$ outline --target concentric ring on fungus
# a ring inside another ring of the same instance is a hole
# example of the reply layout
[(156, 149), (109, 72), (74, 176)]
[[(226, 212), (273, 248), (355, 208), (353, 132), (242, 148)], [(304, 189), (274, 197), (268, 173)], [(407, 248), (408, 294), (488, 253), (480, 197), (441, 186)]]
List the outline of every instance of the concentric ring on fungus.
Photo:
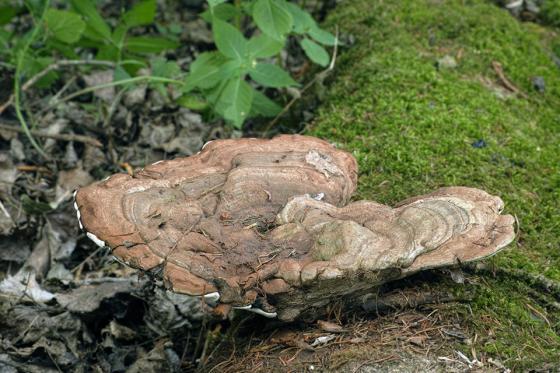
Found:
[(225, 309), (244, 309), (269, 317), (292, 320), (324, 306), (332, 300), (357, 296), (373, 290), (381, 284), (422, 270), (482, 259), (496, 253), (514, 239), (514, 218), (509, 215), (500, 215), (504, 205), (501, 199), (474, 188), (450, 187), (404, 201), (393, 208), (370, 201), (349, 202), (357, 182), (357, 163), (350, 154), (316, 138), (294, 135), (283, 135), (270, 140), (262, 139), (217, 140), (206, 144), (198, 155), (157, 162), (133, 174), (116, 174), (105, 180), (80, 189), (75, 195), (75, 205), (80, 226), (96, 244), (110, 247), (114, 255), (129, 266), (161, 275), (166, 286), (175, 292), (201, 296), (210, 304)]

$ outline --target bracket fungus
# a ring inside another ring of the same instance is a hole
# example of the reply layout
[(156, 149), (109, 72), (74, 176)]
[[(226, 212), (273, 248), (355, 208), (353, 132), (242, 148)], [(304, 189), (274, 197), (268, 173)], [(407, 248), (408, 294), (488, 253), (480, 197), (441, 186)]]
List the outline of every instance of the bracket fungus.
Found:
[(478, 260), (493, 255), (514, 239), (514, 220), (512, 216), (500, 214), (503, 208), (502, 200), (481, 190), (463, 187), (449, 187), (401, 202), (394, 208), (370, 201), (349, 202), (357, 184), (357, 163), (350, 154), (316, 138), (293, 135), (283, 135), (270, 140), (262, 139), (217, 140), (207, 144), (198, 155), (157, 162), (131, 175), (115, 174), (105, 180), (80, 189), (75, 196), (75, 205), (81, 226), (98, 245), (110, 247), (114, 256), (126, 264), (160, 277), (166, 286), (175, 292), (203, 297), (208, 303), (224, 312), (232, 308), (243, 309), (287, 321), (311, 314), (335, 299), (360, 296), (375, 289), (385, 282), (401, 278), (422, 270)]

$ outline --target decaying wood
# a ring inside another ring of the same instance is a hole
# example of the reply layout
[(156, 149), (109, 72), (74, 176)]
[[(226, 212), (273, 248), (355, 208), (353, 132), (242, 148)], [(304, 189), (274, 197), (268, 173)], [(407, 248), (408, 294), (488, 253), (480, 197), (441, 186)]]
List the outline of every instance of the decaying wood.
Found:
[(271, 317), (277, 316), (282, 320), (292, 320), (323, 306), (336, 299), (370, 291), (384, 283), (422, 270), (478, 260), (494, 254), (514, 239), (514, 218), (509, 215), (500, 215), (504, 205), (501, 199), (478, 189), (459, 187), (442, 188), (432, 193), (404, 201), (393, 208), (370, 201), (348, 202), (357, 185), (357, 166), (354, 157), (324, 141), (309, 137), (283, 135), (270, 140), (256, 139), (221, 140), (207, 144), (199, 154), (186, 158), (157, 162), (132, 175), (118, 174), (78, 191), (75, 202), (80, 222), (93, 240), (112, 249), (115, 256), (130, 266), (162, 275), (167, 286), (176, 292), (203, 296), (210, 303), (249, 310)]

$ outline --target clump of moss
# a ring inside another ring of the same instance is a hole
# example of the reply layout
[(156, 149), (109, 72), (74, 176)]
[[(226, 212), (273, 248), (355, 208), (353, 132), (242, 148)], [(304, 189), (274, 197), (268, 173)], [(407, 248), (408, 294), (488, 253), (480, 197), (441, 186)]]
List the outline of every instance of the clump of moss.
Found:
[[(560, 71), (551, 57), (552, 41), (559, 36), (556, 30), (517, 21), (504, 10), (483, 0), (389, 2), (378, 0), (358, 0), (338, 7), (328, 22), (356, 36), (356, 42), (342, 53), (324, 104), (308, 133), (327, 138), (352, 151), (359, 161), (361, 173), (357, 198), (367, 198), (388, 204), (447, 185), (463, 185), (481, 188), (504, 198), (507, 212), (516, 215), (521, 225), (517, 242), (491, 261), (495, 267), (543, 275), (554, 281), (560, 281), (560, 133)], [(521, 281), (510, 281), (505, 274), (474, 288), (476, 293), (470, 321), (479, 334), (498, 323), (492, 342), (477, 347), (517, 366), (522, 362), (528, 366), (547, 361), (554, 362), (560, 358), (559, 313), (552, 305), (554, 297), (537, 299), (532, 288)], [(455, 68), (439, 69), (437, 61), (446, 56), (451, 57), (458, 63)], [(520, 93), (511, 92), (497, 72), (496, 62), (501, 64), (504, 76), (515, 85)], [(535, 76), (545, 81), (545, 92), (540, 92), (532, 86)], [(546, 321), (531, 308), (543, 311)]]
[(546, 0), (542, 3), (539, 16), (543, 21), (545, 23), (553, 26), (560, 27), (560, 0)]

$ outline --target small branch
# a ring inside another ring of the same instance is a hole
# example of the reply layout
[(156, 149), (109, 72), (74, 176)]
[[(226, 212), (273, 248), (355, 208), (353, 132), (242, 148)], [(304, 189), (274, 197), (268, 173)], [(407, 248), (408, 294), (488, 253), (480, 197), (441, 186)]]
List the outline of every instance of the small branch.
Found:
[(376, 296), (366, 296), (362, 301), (361, 308), (367, 312), (385, 313), (392, 310), (405, 309), (413, 309), (423, 305), (432, 304), (437, 304), (453, 302), (466, 302), (470, 301), (469, 296), (463, 297), (457, 297), (452, 294), (446, 292), (420, 291), (412, 289), (408, 291), (402, 290)]
[(492, 66), (498, 77), (501, 83), (505, 88), (514, 93), (518, 94), (527, 100), (528, 96), (518, 88), (506, 77), (502, 67), (501, 63), (500, 63), (496, 61), (492, 61)]
[(299, 95), (292, 98), (284, 107), (280, 113), (272, 120), (268, 124), (264, 131), (264, 135), (266, 136), (272, 127), (278, 122), (281, 117), (289, 111), (289, 110), (302, 95), (306, 91), (312, 86), (316, 83), (325, 79), (330, 72), (334, 69), (336, 61), (338, 49), (338, 27), (336, 33), (335, 42), (331, 59), (329, 66), (324, 70), (315, 75), (315, 77), (302, 88)]
[[(38, 130), (29, 130), (30, 134), (37, 137), (49, 138), (57, 140), (66, 141), (71, 141), (85, 143), (97, 147), (102, 147), (102, 143), (97, 140), (97, 139), (86, 136), (81, 135), (69, 134), (50, 134), (44, 131)], [(0, 130), (11, 131), (21, 133), (26, 133), (24, 129), (0, 123)]]

